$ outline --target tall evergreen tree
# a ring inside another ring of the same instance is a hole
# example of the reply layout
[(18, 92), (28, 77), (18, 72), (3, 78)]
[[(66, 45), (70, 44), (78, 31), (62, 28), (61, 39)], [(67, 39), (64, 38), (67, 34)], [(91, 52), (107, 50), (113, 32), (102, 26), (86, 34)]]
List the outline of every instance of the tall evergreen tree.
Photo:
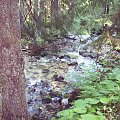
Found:
[(25, 84), (24, 67), (24, 63), (22, 55), (20, 49), (19, 41), (20, 39), (20, 28), (18, 4), (18, 0), (0, 0), (0, 120), (29, 120), (29, 118), (27, 110), (26, 98), (25, 93), (25, 89), (24, 82)]

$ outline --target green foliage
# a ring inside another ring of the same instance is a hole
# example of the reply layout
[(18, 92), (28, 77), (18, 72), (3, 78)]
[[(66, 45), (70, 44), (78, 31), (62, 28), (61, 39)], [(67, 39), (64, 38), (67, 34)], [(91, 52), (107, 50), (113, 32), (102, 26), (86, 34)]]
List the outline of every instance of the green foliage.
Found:
[[(115, 21), (111, 19), (111, 16), (113, 16), (118, 12), (119, 8), (118, 5), (119, 7), (120, 2), (119, 0), (115, 1), (116, 0), (106, 1), (102, 0), (100, 1), (92, 0), (88, 0), (87, 2), (83, 0), (75, 0), (76, 5), (75, 8), (75, 13), (73, 22), (71, 27), (71, 31), (74, 33), (79, 34), (88, 34), (92, 28), (96, 28), (96, 30), (97, 30), (103, 26), (105, 24), (111, 25), (115, 23), (111, 23)], [(105, 5), (108, 5), (109, 7), (109, 14), (105, 14), (104, 11), (105, 13), (104, 9), (105, 11)], [(112, 20), (112, 22), (110, 21)]]
[[(53, 7), (50, 0), (44, 0), (46, 1), (41, 1), (40, 4), (44, 3), (42, 7), (41, 5), (34, 6), (34, 1), (33, 1), (26, 3), (28, 1), (23, 1), (24, 5), (22, 6), (26, 7), (22, 10), (25, 14), (24, 16), (21, 16), (21, 21), (23, 17), (24, 20), (25, 18), (23, 25), (21, 32), (22, 38), (29, 40), (32, 40), (36, 38), (36, 31), (40, 37), (46, 39), (52, 38), (52, 36), (58, 34), (62, 35), (67, 33), (70, 32), (76, 34), (88, 34), (92, 28), (96, 28), (96, 30), (98, 29), (106, 23), (108, 23), (112, 24), (112, 22), (116, 22), (116, 19), (113, 18), (111, 21), (111, 16), (115, 15), (118, 11), (119, 10), (120, 0), (103, 0), (99, 1), (95, 0), (86, 0), (88, 1), (82, 0), (73, 0), (68, 2), (68, 0), (60, 0), (59, 3), (59, 4), (55, 1), (58, 6), (58, 11), (53, 11), (53, 14), (51, 14)], [(106, 14), (104, 13), (106, 5), (110, 6), (109, 7), (109, 14)], [(38, 7), (37, 11), (35, 12), (39, 15), (38, 16), (34, 15), (34, 7)], [(32, 11), (28, 9), (28, 12), (24, 11), (28, 6), (33, 9)], [(54, 9), (56, 10), (56, 6)]]
[[(120, 76), (119, 71), (120, 73), (120, 68), (118, 67), (117, 67), (113, 69), (107, 68), (101, 69), (94, 71), (89, 70), (85, 71), (84, 72), (84, 78), (82, 75), (82, 78), (87, 79), (81, 82), (81, 80), (75, 81), (73, 86), (75, 86), (79, 88), (81, 92), (79, 98), (72, 103), (72, 108), (65, 110), (62, 111), (58, 113), (59, 118), (58, 120), (97, 120), (107, 120), (106, 115), (107, 117), (108, 113), (112, 116), (114, 113), (115, 108), (114, 105), (120, 102), (120, 97), (119, 93), (120, 87)], [(74, 117), (75, 115), (76, 117), (76, 118)], [(80, 84), (77, 83), (79, 82)], [(72, 83), (73, 85), (73, 82)]]
[(112, 73), (108, 73), (107, 76), (108, 74), (109, 79), (116, 80), (119, 82), (120, 82), (120, 68), (116, 68), (112, 70)]
[(44, 40), (40, 37), (38, 35), (35, 41), (38, 46), (45, 44)]
[(105, 118), (103, 116), (91, 114), (84, 114), (86, 115), (81, 115), (82, 120), (105, 120)]
[(25, 46), (31, 43), (30, 42), (30, 41), (23, 39), (21, 39), (20, 42), (21, 46)]
[(96, 14), (90, 14), (86, 16), (83, 16), (75, 17), (73, 23), (71, 27), (71, 32), (73, 32), (75, 34), (89, 34), (90, 33), (92, 28), (96, 28), (97, 31), (103, 24), (102, 25), (102, 21), (97, 21), (98, 19), (96, 16)]
[(104, 98), (100, 98), (100, 102), (104, 104), (108, 104), (110, 100), (109, 98), (103, 97)]

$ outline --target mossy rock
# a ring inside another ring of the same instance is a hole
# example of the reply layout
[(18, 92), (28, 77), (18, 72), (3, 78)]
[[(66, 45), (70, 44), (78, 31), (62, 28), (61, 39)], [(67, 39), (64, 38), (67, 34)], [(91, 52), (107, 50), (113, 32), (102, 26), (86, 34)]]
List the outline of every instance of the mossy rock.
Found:
[(120, 50), (120, 39), (115, 38), (111, 36), (110, 35), (108, 31), (105, 32), (99, 37), (100, 38), (94, 41), (88, 45), (86, 45), (91, 47), (91, 49), (96, 49), (97, 51), (101, 51), (104, 45), (108, 45), (117, 50)]
[(111, 39), (113, 40), (111, 41), (113, 46), (115, 50), (120, 50), (120, 39), (114, 38), (115, 39)]
[(73, 53), (69, 53), (68, 55), (69, 55), (71, 59), (77, 59), (78, 57), (79, 56)]

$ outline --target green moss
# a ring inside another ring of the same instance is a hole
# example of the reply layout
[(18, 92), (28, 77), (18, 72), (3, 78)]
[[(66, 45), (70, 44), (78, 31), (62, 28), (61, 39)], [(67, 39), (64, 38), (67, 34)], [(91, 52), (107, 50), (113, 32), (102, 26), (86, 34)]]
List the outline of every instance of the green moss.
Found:
[(70, 53), (69, 55), (71, 59), (77, 59), (78, 57), (79, 56), (73, 53)]

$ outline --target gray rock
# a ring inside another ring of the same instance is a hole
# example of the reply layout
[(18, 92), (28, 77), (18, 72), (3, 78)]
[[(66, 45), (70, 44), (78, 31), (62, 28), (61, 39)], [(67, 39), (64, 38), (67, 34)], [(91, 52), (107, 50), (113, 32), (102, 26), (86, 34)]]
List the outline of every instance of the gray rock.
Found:
[(86, 57), (95, 58), (98, 56), (96, 53), (83, 53), (82, 56)]
[(73, 61), (69, 63), (68, 62), (68, 66), (77, 66), (79, 64), (75, 61)]
[(79, 55), (82, 55), (87, 52), (84, 50), (79, 50)]
[(88, 41), (89, 40), (84, 40), (79, 43), (83, 44), (86, 44)]
[(38, 60), (40, 60), (40, 56), (36, 56), (34, 57)]
[(48, 69), (44, 69), (43, 68), (42, 73), (49, 73), (49, 70)]
[(64, 81), (64, 77), (62, 75), (58, 75), (56, 74), (54, 75), (53, 75), (52, 79), (56, 81), (63, 82)]

